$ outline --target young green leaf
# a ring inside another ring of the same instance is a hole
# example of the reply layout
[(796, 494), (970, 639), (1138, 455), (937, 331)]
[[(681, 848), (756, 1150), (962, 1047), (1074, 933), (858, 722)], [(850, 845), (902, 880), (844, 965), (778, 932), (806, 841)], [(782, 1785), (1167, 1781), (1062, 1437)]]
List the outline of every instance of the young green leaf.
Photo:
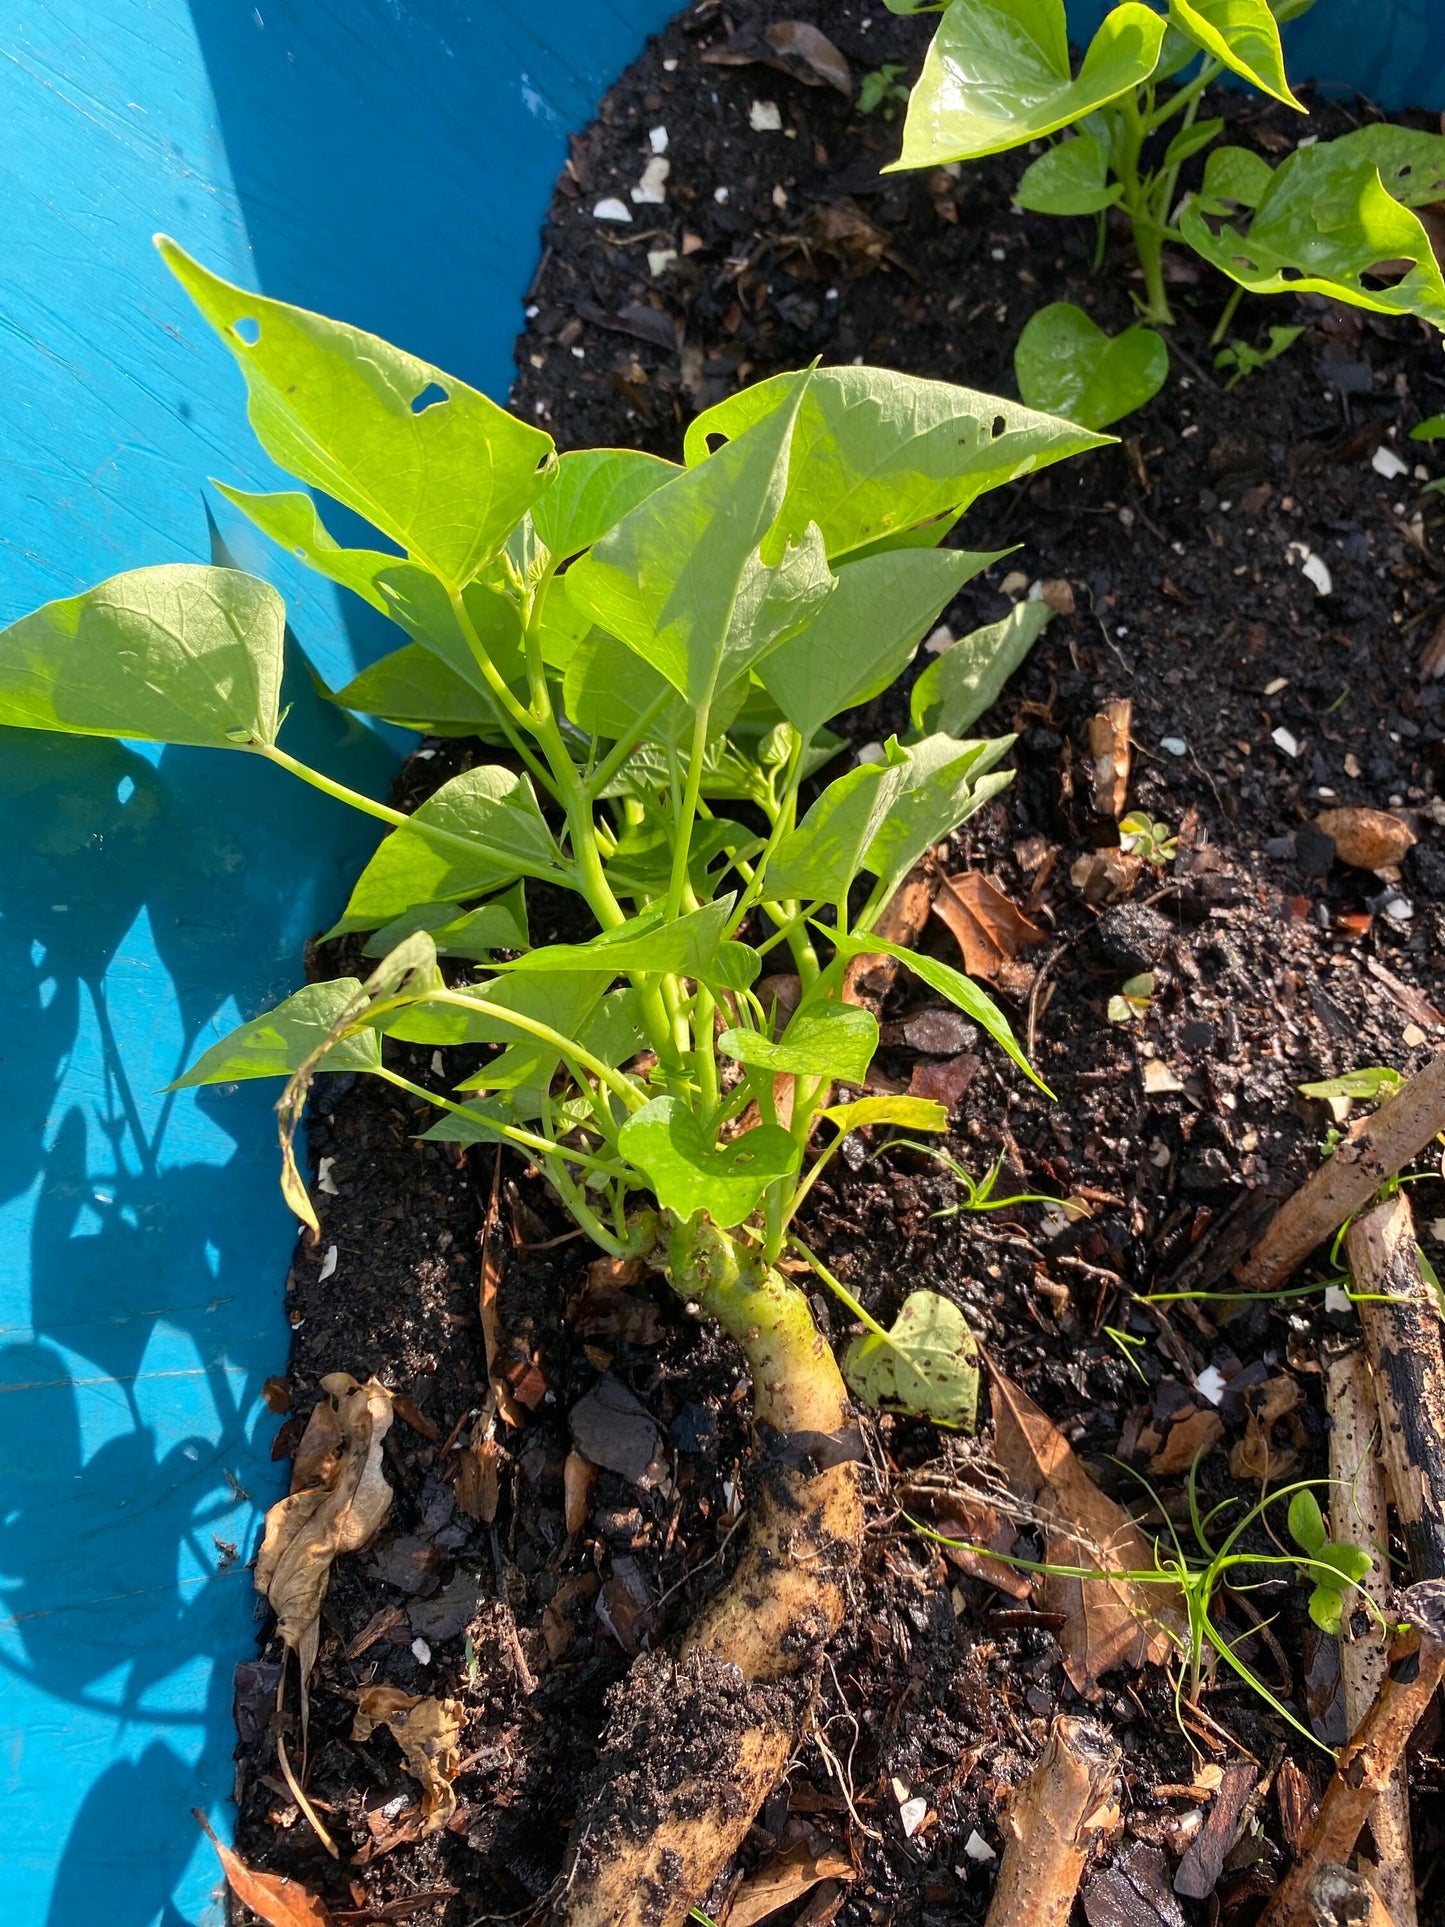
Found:
[(1410, 438), (1419, 441), (1430, 442), (1445, 435), (1445, 415), (1434, 415), (1422, 421), (1410, 430)]
[(1250, 208), (1257, 206), (1269, 190), (1275, 175), (1268, 162), (1251, 150), (1228, 145), (1213, 152), (1206, 163), (1198, 204), (1202, 211), (1213, 214), (1227, 213), (1231, 203)]
[[(1179, 219), (1184, 239), (1209, 262), (1253, 293), (1317, 293), (1380, 313), (1415, 313), (1445, 331), (1445, 285), (1427, 233), (1417, 216), (1388, 194), (1372, 159), (1339, 141), (1296, 150), (1274, 171), (1245, 230), (1223, 221), (1215, 232), (1206, 216), (1208, 201), (1186, 205)], [(1406, 264), (1406, 272), (1391, 284), (1380, 285), (1377, 271), (1383, 263)]]
[(1389, 1066), (1373, 1066), (1358, 1069), (1336, 1078), (1299, 1085), (1302, 1095), (1321, 1100), (1342, 1098), (1367, 1100), (1391, 1096), (1406, 1081), (1401, 1073)]
[(432, 573), (416, 564), (401, 562), (377, 573), (376, 584), (388, 614), (420, 645), (431, 651), (465, 682), (484, 694), (490, 691), (473, 638), (504, 682), (522, 684), (526, 678), (520, 618), (516, 605), (506, 595), (480, 582), (469, 583), (459, 596), (468, 627), (464, 630), (447, 590)]
[(934, 1100), (902, 1095), (887, 1095), (861, 1098), (845, 1104), (827, 1107), (818, 1115), (834, 1124), (840, 1136), (845, 1136), (855, 1130), (881, 1124), (912, 1130), (944, 1131), (948, 1125), (948, 1112), (942, 1104)]
[(617, 1137), (620, 1152), (646, 1174), (660, 1205), (685, 1219), (701, 1209), (722, 1229), (730, 1229), (749, 1217), (770, 1182), (793, 1175), (802, 1151), (789, 1133), (775, 1126), (759, 1125), (723, 1146), (712, 1147), (692, 1110), (676, 1097), (661, 1096), (645, 1104), (630, 1117)]
[[(671, 875), (673, 855), (671, 825), (655, 814), (639, 823), (626, 825), (605, 869), (613, 888), (628, 896), (647, 899), (666, 895)], [(689, 877), (696, 893), (705, 897), (713, 893), (708, 873), (726, 851), (746, 861), (762, 847), (763, 839), (740, 823), (724, 817), (710, 817), (696, 822), (689, 847)]]
[[(276, 1007), (242, 1025), (207, 1050), (192, 1068), (167, 1088), (174, 1090), (295, 1073), (307, 1060), (351, 1007), (360, 1008), (362, 986), (357, 978), (347, 977), (305, 986)], [(322, 1071), (369, 1071), (381, 1063), (380, 1042), (375, 1032), (367, 1029), (334, 1044), (318, 1064)]]
[(995, 703), (1009, 677), (1020, 666), (1055, 613), (1044, 601), (1024, 600), (1016, 603), (1007, 616), (959, 639), (927, 666), (916, 681), (910, 696), (911, 719), (915, 730), (927, 728), (951, 738), (962, 738), (975, 721)]
[(704, 463), (657, 490), (605, 535), (566, 574), (568, 594), (593, 622), (628, 644), (697, 710), (806, 621), (835, 586), (819, 538), (807, 535), (766, 563), (762, 552), (782, 506), (795, 421), (807, 378), (791, 376), (788, 402)]
[[(359, 878), (344, 913), (327, 936), (372, 929), (421, 904), (488, 895), (521, 875), (560, 881), (563, 862), (526, 778), (496, 766), (482, 766), (453, 777), (415, 811), (409, 822), (385, 838)], [(427, 835), (427, 830), (443, 832), (441, 837)]]
[(215, 480), (212, 485), (272, 541), (328, 579), (354, 592), (385, 613), (387, 603), (375, 585), (378, 572), (395, 566), (403, 558), (395, 554), (373, 549), (350, 549), (339, 545), (325, 528), (311, 495), (298, 491), (257, 493), (241, 490)]
[(1025, 326), (1015, 347), (1014, 367), (1021, 394), (1030, 405), (1051, 410), (1098, 430), (1143, 406), (1167, 380), (1169, 359), (1164, 339), (1155, 330), (1136, 324), (1111, 339), (1085, 311), (1068, 302), (1055, 302), (1036, 312)]
[(917, 977), (948, 1000), (986, 1031), (1026, 1075), (1048, 1096), (1054, 1096), (1025, 1058), (1005, 1016), (985, 993), (965, 975), (940, 960), (870, 934), (840, 936), (830, 930), (829, 935), (839, 955), (847, 959), (855, 955), (879, 953), (896, 957)]
[(756, 1031), (729, 1029), (720, 1035), (717, 1048), (746, 1066), (775, 1074), (826, 1078), (856, 1084), (864, 1081), (878, 1044), (878, 1023), (870, 1011), (833, 1001), (804, 1002), (794, 1014), (780, 1038), (774, 1040)]
[(1034, 212), (1064, 216), (1078, 216), (1097, 213), (1115, 204), (1123, 194), (1122, 184), (1109, 181), (1109, 154), (1107, 146), (1093, 134), (1085, 131), (1050, 148), (1027, 168), (1013, 197), (1020, 206)]
[[(816, 523), (833, 561), (961, 512), (985, 492), (1107, 440), (1077, 426), (977, 391), (877, 368), (848, 366), (815, 370), (802, 402), (793, 436), (792, 463), (779, 526), (796, 537)], [(687, 429), (683, 452), (690, 467), (706, 460), (716, 438), (740, 438), (748, 428), (784, 407), (792, 397), (792, 376), (776, 376), (747, 388), (700, 414)]]
[(131, 738), (193, 746), (243, 749), (274, 744), (278, 726), (285, 618), (283, 601), (269, 585), (236, 570), (173, 563), (123, 573), (82, 594), (49, 603), (0, 632), (0, 724), (81, 735)]
[[(471, 1005), (486, 1003), (487, 1010), (423, 998), (378, 1020), (383, 1033), (403, 1041), (440, 1046), (460, 1044), (503, 1043), (543, 1051), (553, 1071), (560, 1060), (559, 1050), (522, 1025), (495, 1013), (507, 1010), (569, 1038), (575, 1038), (601, 1001), (612, 979), (607, 971), (580, 971), (497, 977), (459, 990)], [(463, 1090), (476, 1087), (471, 1078), (456, 1087)], [(484, 1083), (488, 1081), (484, 1071), (476, 1076)]]
[(1169, 22), (1220, 62), (1264, 92), (1302, 112), (1307, 111), (1288, 86), (1277, 20), (1266, 0), (1169, 0)]
[(1328, 1540), (1322, 1513), (1314, 1494), (1309, 1489), (1300, 1489), (1291, 1499), (1287, 1515), (1288, 1530), (1295, 1542), (1307, 1555), (1316, 1556)]
[(989, 799), (1012, 781), (1012, 771), (988, 772), (1013, 744), (1013, 736), (965, 743), (945, 734), (933, 734), (905, 747), (907, 761), (904, 782), (863, 857), (862, 868), (879, 878), (884, 887), (876, 896), (879, 909), (925, 851), (946, 837)]
[(853, 561), (839, 571), (835, 591), (801, 631), (770, 653), (759, 665), (757, 675), (783, 715), (807, 739), (832, 717), (870, 699), (891, 684), (912, 659), (919, 641), (960, 587), (1001, 556), (952, 550), (922, 551), (885, 552)]
[(429, 932), (438, 954), (480, 961), (488, 961), (493, 951), (501, 949), (525, 950), (529, 940), (523, 884), (519, 884), (476, 909), (459, 915), (456, 903), (421, 903), (377, 931), (363, 947), (363, 956), (385, 957), (403, 938), (420, 929)]
[(555, 478), (531, 509), (532, 528), (555, 562), (560, 562), (589, 547), (633, 509), (681, 472), (677, 465), (638, 450), (601, 448), (563, 453)]
[(1064, 0), (953, 0), (945, 12), (909, 102), (901, 156), (892, 169), (939, 166), (1017, 148), (1075, 122), (1148, 81), (1158, 61), (1165, 30), (1164, 20), (1136, 0), (1126, 0), (1105, 17), (1086, 53), (1077, 80), (1071, 72)]
[(651, 910), (582, 944), (556, 944), (533, 950), (506, 967), (512, 975), (603, 969), (611, 975), (665, 973), (710, 980), (715, 973), (719, 949), (735, 898), (729, 894), (669, 922), (658, 908)]
[(1178, 167), (1211, 144), (1225, 126), (1222, 117), (1196, 121), (1180, 130), (1170, 141), (1162, 158), (1162, 165), (1166, 170)]
[(326, 694), (339, 706), (429, 734), (444, 736), (479, 736), (497, 743), (503, 739), (499, 707), (489, 691), (463, 679), (432, 651), (417, 643), (410, 643), (368, 666), (340, 690)]
[(460, 588), (489, 560), (552, 478), (556, 460), (550, 437), (513, 417), (482, 394), (436, 368), (362, 331), (234, 286), (206, 270), (171, 240), (157, 236), (161, 256), (240, 365), (249, 390), (249, 419), (263, 447), (282, 468), (356, 511), (446, 583)]
[(937, 1293), (917, 1290), (906, 1299), (887, 1337), (869, 1331), (852, 1341), (844, 1362), (844, 1375), (858, 1395), (877, 1408), (915, 1414), (954, 1429), (971, 1433), (975, 1427), (979, 1376), (977, 1344), (960, 1309)]
[(765, 871), (768, 894), (807, 901), (839, 902), (862, 866), (864, 856), (902, 787), (906, 765), (896, 743), (891, 745), (889, 762), (862, 764), (825, 788), (799, 825), (780, 840)]

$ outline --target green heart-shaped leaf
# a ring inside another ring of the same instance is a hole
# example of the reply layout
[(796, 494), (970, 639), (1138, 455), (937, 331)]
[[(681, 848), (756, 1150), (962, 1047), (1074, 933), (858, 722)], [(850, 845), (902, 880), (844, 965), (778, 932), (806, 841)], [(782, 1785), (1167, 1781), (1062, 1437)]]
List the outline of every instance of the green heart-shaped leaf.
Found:
[(871, 1331), (853, 1341), (845, 1358), (844, 1373), (852, 1389), (876, 1408), (914, 1413), (954, 1429), (970, 1432), (975, 1428), (979, 1373), (977, 1344), (960, 1309), (936, 1293), (920, 1290), (907, 1297), (886, 1339)]
[(504, 740), (499, 707), (490, 693), (459, 677), (435, 652), (412, 642), (373, 663), (329, 698), (339, 706), (433, 735), (479, 735), (498, 743)]
[(560, 457), (556, 477), (532, 506), (531, 519), (536, 534), (556, 562), (572, 556), (593, 544), (642, 501), (681, 472), (677, 465), (638, 450), (600, 448), (567, 452)]
[(1232, 70), (1271, 96), (1302, 112), (1307, 111), (1288, 86), (1277, 20), (1266, 0), (1169, 0), (1170, 24)]
[(801, 1150), (790, 1135), (776, 1126), (760, 1125), (722, 1146), (711, 1147), (694, 1112), (677, 1098), (665, 1096), (653, 1099), (633, 1114), (619, 1133), (618, 1143), (621, 1153), (646, 1174), (660, 1205), (685, 1219), (701, 1209), (722, 1229), (732, 1228), (750, 1216), (770, 1182), (793, 1175)]
[[(245, 1023), (209, 1048), (191, 1069), (167, 1088), (175, 1090), (294, 1073), (322, 1043), (348, 1009), (358, 1003), (362, 989), (359, 979), (348, 977), (307, 985), (273, 1009)], [(375, 1031), (365, 1030), (335, 1043), (316, 1067), (324, 1071), (368, 1071), (380, 1066), (380, 1043)]]
[(801, 1005), (778, 1040), (773, 1040), (756, 1031), (726, 1030), (718, 1039), (718, 1048), (745, 1065), (778, 1074), (827, 1078), (855, 1084), (863, 1082), (878, 1044), (878, 1024), (871, 1012), (856, 1006), (822, 1000)]
[(1045, 214), (1073, 216), (1094, 214), (1116, 203), (1122, 195), (1122, 185), (1108, 180), (1109, 153), (1106, 145), (1091, 133), (1082, 133), (1047, 150), (1025, 170), (1014, 197), (1022, 208)]
[(1014, 366), (1020, 391), (1030, 405), (1055, 411), (1097, 430), (1135, 411), (1156, 394), (1168, 376), (1168, 350), (1160, 334), (1138, 324), (1111, 339), (1085, 311), (1070, 303), (1058, 302), (1039, 310), (1026, 324), (1015, 347)]
[(1055, 614), (1042, 599), (1018, 601), (1007, 616), (958, 639), (923, 670), (910, 693), (911, 720), (915, 729), (929, 728), (958, 739), (991, 707)]

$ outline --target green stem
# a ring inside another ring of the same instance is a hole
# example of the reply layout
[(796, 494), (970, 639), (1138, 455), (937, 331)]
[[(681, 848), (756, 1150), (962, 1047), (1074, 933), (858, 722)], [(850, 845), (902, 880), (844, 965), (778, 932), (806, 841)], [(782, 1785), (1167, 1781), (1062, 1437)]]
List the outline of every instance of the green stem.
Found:
[(673, 862), (666, 913), (669, 922), (680, 916), (687, 879), (692, 830), (699, 800), (708, 734), (710, 701), (703, 701), (695, 715), (689, 765), (676, 828)]
[(795, 1235), (787, 1238), (788, 1245), (798, 1253), (828, 1288), (844, 1305), (846, 1309), (874, 1335), (887, 1344), (893, 1343), (889, 1333), (859, 1302), (813, 1253)]
[(1219, 322), (1210, 338), (1210, 347), (1218, 349), (1224, 341), (1245, 292), (1244, 285), (1237, 283), (1234, 288), (1221, 315)]
[[(550, 1158), (559, 1158), (596, 1171), (613, 1180), (623, 1179), (629, 1174), (588, 1153), (560, 1145), (521, 1127), (488, 1120), (488, 1125), (509, 1143)], [(374, 1066), (371, 1073), (435, 1107), (463, 1117), (474, 1124), (477, 1118), (467, 1108), (428, 1090), (386, 1066)]]

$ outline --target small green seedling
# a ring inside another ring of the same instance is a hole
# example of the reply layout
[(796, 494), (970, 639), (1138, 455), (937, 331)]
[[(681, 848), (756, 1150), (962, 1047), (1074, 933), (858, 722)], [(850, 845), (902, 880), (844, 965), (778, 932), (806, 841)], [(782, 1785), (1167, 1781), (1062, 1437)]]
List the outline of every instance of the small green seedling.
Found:
[(879, 113), (884, 121), (892, 121), (909, 102), (909, 88), (899, 77), (906, 71), (903, 63), (886, 63), (864, 74), (859, 85), (857, 104), (859, 112), (865, 114)]
[[(894, 13), (941, 11), (942, 18), (909, 102), (898, 169), (926, 168), (1046, 144), (1024, 172), (1015, 195), (1019, 206), (1038, 213), (1091, 218), (1096, 224), (1096, 264), (1102, 262), (1110, 211), (1129, 222), (1141, 274), (1140, 319), (1157, 327), (1173, 324), (1163, 252), (1168, 244), (1187, 246), (1237, 285), (1213, 339), (1222, 344), (1241, 293), (1316, 293), (1379, 312), (1414, 313), (1445, 331), (1445, 283), (1417, 210), (1445, 197), (1445, 137), (1380, 123), (1294, 150), (1276, 168), (1248, 148), (1216, 145), (1226, 121), (1198, 115), (1204, 90), (1226, 71), (1303, 114), (1286, 75), (1278, 25), (1305, 12), (1313, 0), (1168, 0), (1167, 14), (1140, 0), (1124, 0), (1107, 14), (1074, 73), (1063, 0), (889, 0)], [(1118, 358), (1114, 408), (1148, 383), (1167, 355), (1129, 333), (1113, 342), (1049, 320), (1079, 391), (1087, 394), (1102, 360)], [(1181, 169), (1210, 149), (1199, 189), (1181, 196)]]
[(1029, 1204), (1037, 1204), (1059, 1208), (1062, 1201), (1045, 1194), (1022, 1193), (999, 1198), (992, 1195), (1004, 1161), (1003, 1153), (999, 1155), (980, 1181), (975, 1181), (964, 1167), (948, 1153), (937, 1146), (906, 1138), (898, 1138), (885, 1147), (890, 1150), (911, 1150), (924, 1156), (943, 1167), (965, 1191), (964, 1198), (931, 1214), (936, 1219), (948, 1218), (964, 1212), (986, 1212), (1006, 1210)]
[(1120, 1352), (1128, 1366), (1143, 1383), (1149, 1383), (1135, 1353), (1147, 1349), (1149, 1341), (1144, 1337), (1126, 1332), (1119, 1328), (1105, 1324), (1102, 1328), (1104, 1333)]
[(1286, 1515), (1291, 1538), (1307, 1558), (1301, 1564), (1302, 1577), (1313, 1582), (1307, 1606), (1311, 1618), (1324, 1632), (1340, 1635), (1347, 1597), (1358, 1588), (1372, 1568), (1371, 1553), (1356, 1544), (1330, 1541), (1320, 1507), (1312, 1491), (1306, 1489), (1295, 1492)]
[(1406, 1080), (1401, 1072), (1387, 1066), (1361, 1067), (1335, 1078), (1299, 1085), (1301, 1095), (1329, 1104), (1335, 1125), (1343, 1124), (1349, 1116), (1354, 1102), (1383, 1100), (1393, 1096)]
[(1417, 441), (1432, 442), (1445, 436), (1445, 415), (1435, 415), (1424, 420), (1410, 430), (1410, 438)]
[(1107, 1008), (1107, 1020), (1118, 1025), (1136, 1021), (1146, 1015), (1155, 990), (1155, 978), (1152, 972), (1145, 972), (1126, 980), (1120, 992), (1110, 998)]
[(1218, 351), (1214, 359), (1216, 369), (1233, 371), (1225, 386), (1226, 393), (1233, 389), (1249, 376), (1281, 357), (1304, 332), (1303, 327), (1271, 325), (1268, 330), (1269, 347), (1261, 349), (1236, 338)]
[(1131, 812), (1119, 821), (1120, 847), (1127, 852), (1138, 854), (1153, 867), (1161, 870), (1177, 856), (1177, 837), (1165, 822), (1152, 819), (1144, 812)]

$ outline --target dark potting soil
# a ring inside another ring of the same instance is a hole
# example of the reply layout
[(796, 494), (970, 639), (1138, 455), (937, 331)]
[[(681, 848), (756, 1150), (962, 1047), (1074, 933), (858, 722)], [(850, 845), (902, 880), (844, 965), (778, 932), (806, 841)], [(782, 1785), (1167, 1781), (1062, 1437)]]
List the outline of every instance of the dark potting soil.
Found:
[[(1244, 302), (1234, 333), (1299, 322), (1306, 333), (1285, 356), (1226, 393), (1207, 346), (1226, 290), (1182, 256), (1171, 263), (1173, 378), (1109, 448), (984, 499), (959, 533), (969, 548), (1016, 547), (945, 614), (955, 636), (999, 617), (1037, 582), (1062, 610), (979, 732), (1017, 732), (1015, 784), (957, 834), (939, 869), (982, 871), (1038, 925), (1043, 942), (1013, 959), (1004, 998), (1057, 1100), (1049, 1103), (924, 991), (899, 989), (885, 1011), (884, 1074), (962, 1093), (948, 1149), (976, 1178), (1002, 1156), (1000, 1189), (1072, 1198), (1085, 1215), (958, 1212), (955, 1180), (918, 1155), (853, 1146), (806, 1207), (806, 1237), (875, 1315), (923, 1284), (956, 1299), (993, 1357), (1062, 1428), (1106, 1491), (1135, 1502), (1139, 1468), (1180, 1515), (1184, 1440), (1219, 1431), (1200, 1468), (1208, 1498), (1259, 1496), (1248, 1478), (1251, 1405), (1280, 1413), (1262, 1428), (1273, 1480), (1325, 1472), (1319, 1346), (1353, 1321), (1315, 1295), (1242, 1308), (1207, 1300), (1140, 1309), (1131, 1293), (1219, 1281), (1232, 1238), (1316, 1165), (1331, 1119), (1298, 1086), (1368, 1064), (1418, 1069), (1445, 1029), (1445, 576), (1436, 498), (1421, 492), (1408, 430), (1445, 397), (1439, 339), (1420, 325), (1309, 301)], [(275, 1753), (276, 1640), (237, 1675), (241, 1851), (324, 1892), (339, 1921), (410, 1920), (432, 1927), (527, 1915), (556, 1879), (579, 1789), (596, 1759), (607, 1691), (641, 1650), (666, 1651), (727, 1562), (745, 1489), (747, 1388), (737, 1352), (649, 1281), (596, 1270), (537, 1179), (510, 1162), (502, 1175), (498, 1325), (528, 1424), (500, 1431), (493, 1523), (458, 1505), (456, 1442), (486, 1397), (477, 1251), (493, 1158), (416, 1142), (418, 1106), (380, 1085), (321, 1081), (309, 1131), (322, 1243), (298, 1252), (288, 1285), (294, 1340), (276, 1452), (293, 1451), (324, 1372), (375, 1373), (404, 1396), (385, 1454), (396, 1503), (372, 1547), (335, 1565), (311, 1697), (308, 1792), (341, 1852), (331, 1861), (288, 1790)], [(1115, 234), (1105, 274), (1091, 271), (1092, 225), (1016, 213), (1017, 156), (951, 173), (881, 177), (899, 127), (767, 65), (716, 64), (781, 18), (822, 26), (860, 77), (893, 61), (913, 78), (931, 22), (795, 0), (685, 12), (613, 89), (558, 184), (519, 349), (515, 408), (568, 446), (634, 444), (674, 457), (695, 410), (781, 368), (858, 359), (1010, 394), (1012, 341), (1037, 306), (1067, 297), (1114, 330), (1131, 320), (1129, 254)], [(779, 1850), (844, 1857), (779, 1922), (981, 1922), (992, 1886), (1001, 1794), (1029, 1769), (1057, 1710), (1090, 1712), (1124, 1750), (1122, 1828), (1104, 1859), (1154, 1896), (1120, 1913), (1120, 1879), (1084, 1902), (1091, 1921), (1251, 1923), (1286, 1862), (1292, 1814), (1329, 1762), (1234, 1676), (1220, 1672), (1181, 1732), (1163, 1671), (1114, 1672), (1086, 1704), (1065, 1681), (1055, 1618), (991, 1589), (909, 1526), (921, 1478), (966, 1473), (978, 1449), (911, 1420), (868, 1421), (877, 1486), (852, 1613), (829, 1653), (807, 1741), (710, 1909)], [(1116, 838), (1091, 805), (1089, 720), (1121, 697), (1133, 701), (1130, 803), (1179, 835), (1178, 852), (1117, 905), (1086, 902), (1074, 866)], [(1327, 1742), (1344, 1736), (1335, 1643), (1310, 1626), (1299, 1586), (1224, 1601), (1227, 1629), (1270, 1690)], [(375, 1682), (458, 1701), (463, 1713), (458, 1815), (440, 1835), (416, 1840), (416, 1789), (389, 1734), (349, 1739), (357, 1691)], [(1175, 1897), (1169, 1884), (1227, 1763), (1245, 1757), (1262, 1791), (1231, 1830), (1211, 1897)], [(1391, 879), (1343, 865), (1312, 819), (1353, 803), (1394, 811), (1419, 838)], [(1413, 1773), (1422, 1919), (1445, 1920), (1439, 1719), (1420, 1733)], [(1277, 157), (1301, 135), (1340, 132), (1365, 110), (1318, 106), (1308, 121), (1228, 92), (1228, 136)], [(407, 806), (481, 755), (474, 744), (428, 743), (398, 783)], [(857, 746), (907, 725), (904, 690), (842, 721)], [(1427, 1253), (1445, 1230), (1438, 1175), (1411, 1191)], [(1156, 989), (1136, 1022), (1109, 1022), (1109, 998), (1145, 970)], [(629, 202), (666, 128), (666, 202)], [(536, 898), (533, 937), (569, 934), (570, 905)], [(563, 1487), (574, 1445), (601, 1466), (589, 1491)], [(1215, 1428), (1195, 1379), (1211, 1365), (1227, 1384)], [(440, 1064), (413, 1050), (408, 1074), (444, 1089)], [(922, 943), (957, 961), (952, 935), (935, 917)], [(631, 205), (630, 225), (593, 218), (604, 197)], [(848, 1319), (820, 1296), (819, 1320), (841, 1342)], [(1311, 555), (1328, 567), (1328, 595), (1301, 568)], [(690, 1745), (660, 1717), (658, 1744)], [(279, 1724), (296, 1759), (299, 1715)], [(355, 960), (323, 951), (318, 975)]]

